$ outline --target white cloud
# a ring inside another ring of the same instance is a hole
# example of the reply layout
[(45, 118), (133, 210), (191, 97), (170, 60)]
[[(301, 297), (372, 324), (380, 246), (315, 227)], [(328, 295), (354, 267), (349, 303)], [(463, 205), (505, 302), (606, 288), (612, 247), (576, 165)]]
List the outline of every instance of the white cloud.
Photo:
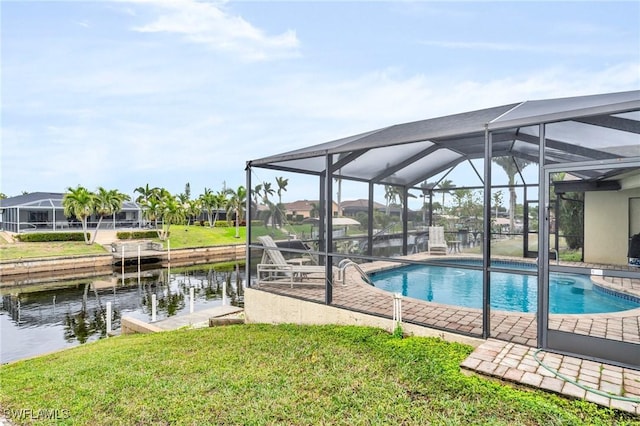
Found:
[(631, 55), (637, 54), (632, 43), (614, 46), (608, 44), (599, 48), (593, 44), (567, 43), (554, 43), (550, 44), (530, 43), (491, 42), (483, 41), (456, 41), (434, 40), (421, 40), (419, 44), (435, 47), (449, 49), (460, 49), (478, 51), (517, 52), (521, 53), (554, 54), (569, 55), (573, 56), (578, 55), (596, 55), (600, 56)]
[(154, 21), (134, 29), (140, 32), (163, 32), (180, 34), (190, 41), (204, 44), (216, 50), (235, 53), (244, 59), (253, 61), (295, 56), (300, 43), (294, 30), (288, 30), (278, 35), (268, 35), (262, 30), (256, 27), (239, 16), (234, 16), (226, 12), (221, 4), (200, 2), (193, 0), (176, 0), (172, 1), (140, 0), (139, 3), (152, 4), (163, 10)]

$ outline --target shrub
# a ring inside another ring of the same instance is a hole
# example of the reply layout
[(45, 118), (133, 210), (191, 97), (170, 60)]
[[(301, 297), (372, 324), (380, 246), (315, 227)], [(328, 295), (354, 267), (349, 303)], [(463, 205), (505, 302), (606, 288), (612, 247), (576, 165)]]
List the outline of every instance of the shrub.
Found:
[(116, 233), (118, 239), (123, 240), (134, 239), (157, 238), (158, 235), (156, 230), (146, 230), (142, 231), (125, 231)]
[[(85, 241), (85, 239), (82, 232), (50, 232), (48, 233), (38, 233), (20, 234), (16, 237), (19, 241), (24, 242), (42, 242), (65, 241)], [(87, 239), (91, 236), (87, 233)]]

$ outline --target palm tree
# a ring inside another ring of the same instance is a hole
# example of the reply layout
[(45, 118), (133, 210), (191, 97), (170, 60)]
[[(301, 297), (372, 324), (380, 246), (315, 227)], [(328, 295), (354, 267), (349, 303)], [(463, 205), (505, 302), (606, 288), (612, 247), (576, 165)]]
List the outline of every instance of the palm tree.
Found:
[(154, 227), (158, 232), (158, 237), (162, 236), (161, 235), (161, 230), (158, 230), (158, 221), (162, 215), (162, 204), (160, 200), (155, 197), (151, 197), (150, 199), (142, 203), (143, 213), (145, 219), (149, 221), (154, 223)]
[(185, 210), (187, 214), (188, 225), (191, 225), (191, 220), (192, 218), (196, 218), (200, 215), (202, 210), (200, 200), (196, 199), (197, 200), (189, 200), (186, 204)]
[(229, 190), (225, 191), (220, 191), (214, 196), (213, 203), (213, 207), (215, 211), (214, 221), (209, 226), (214, 227), (218, 219), (220, 209), (226, 208), (228, 202), (227, 197)]
[(272, 221), (272, 226), (275, 226), (273, 219), (275, 212), (275, 205), (269, 200), (269, 196), (274, 194), (276, 192), (271, 188), (272, 184), (266, 181), (262, 183), (262, 198), (263, 204), (268, 207), (268, 211), (265, 213), (263, 213), (263, 217), (265, 228), (267, 225), (270, 218)]
[(495, 209), (495, 218), (498, 219), (499, 208), (502, 206), (503, 197), (503, 193), (501, 189), (500, 191), (498, 191), (493, 194), (493, 198)]
[(123, 202), (130, 200), (129, 196), (120, 192), (117, 190), (107, 190), (103, 187), (99, 187), (94, 195), (94, 209), (99, 218), (97, 226), (92, 238), (90, 244), (94, 243), (102, 221), (105, 216), (109, 216), (119, 212), (122, 208)]
[(319, 216), (319, 208), (318, 203), (312, 203), (310, 204), (311, 208), (310, 213), (309, 213), (311, 218), (315, 218)]
[(186, 196), (187, 200), (190, 200), (191, 193), (190, 184), (188, 181), (185, 185), (185, 189), (184, 194)]
[(177, 197), (175, 197), (170, 194), (168, 196), (165, 194), (161, 201), (162, 209), (162, 220), (163, 224), (160, 239), (165, 240), (169, 237), (169, 231), (171, 224), (176, 224), (184, 222), (186, 215), (185, 210)]
[(263, 182), (262, 188), (263, 194), (263, 200), (265, 204), (266, 204), (269, 199), (269, 195), (272, 195), (276, 192), (271, 188), (272, 184), (268, 182)]
[(227, 203), (227, 220), (229, 220), (230, 214), (232, 211), (235, 214), (236, 232), (235, 238), (239, 238), (239, 225), (242, 219), (242, 216), (244, 212), (244, 208), (246, 201), (247, 192), (244, 186), (239, 186), (236, 191), (229, 189), (228, 190), (230, 197)]
[(189, 196), (185, 193), (180, 193), (182, 194), (178, 194), (177, 198), (179, 202), (183, 205), (185, 205), (190, 201)]
[(199, 198), (200, 202), (201, 208), (206, 211), (208, 219), (209, 225), (211, 228), (213, 225), (213, 211), (215, 203), (215, 198), (214, 200), (215, 195), (211, 189), (205, 187), (203, 195), (202, 193)]
[(286, 190), (286, 186), (288, 185), (288, 180), (283, 177), (276, 177), (276, 183), (278, 187), (277, 193), (279, 198), (279, 204), (282, 204), (282, 193), (287, 191)]
[(395, 204), (398, 194), (398, 190), (395, 186), (391, 185), (385, 185), (384, 189), (385, 189), (386, 209), (386, 214), (389, 215), (390, 213), (390, 206), (391, 204)]
[(65, 216), (75, 218), (81, 222), (85, 243), (90, 244), (87, 234), (87, 219), (90, 217), (94, 210), (94, 194), (83, 187), (78, 185), (75, 189), (70, 187), (69, 187), (64, 195), (62, 202)]
[(455, 186), (451, 180), (445, 179), (439, 183), (438, 188), (441, 190), (442, 194), (442, 206), (443, 212), (444, 214), (445, 202), (445, 196), (446, 194), (450, 194), (450, 190), (454, 188), (455, 188)]
[(139, 187), (133, 190), (136, 192), (140, 194), (135, 200), (137, 203), (141, 204), (144, 202), (146, 202), (156, 194), (160, 189), (156, 187), (152, 188), (150, 188), (148, 183), (143, 187)]
[(254, 218), (257, 218), (259, 213), (258, 208), (260, 194), (262, 193), (262, 184), (257, 184), (252, 191), (253, 198), (254, 204), (253, 213), (254, 211)]
[(509, 193), (510, 194), (509, 201), (509, 206), (510, 234), (515, 229), (515, 215), (517, 195), (515, 189), (515, 177), (518, 172), (521, 171), (532, 162), (515, 157), (505, 156), (507, 157), (498, 157), (493, 159), (493, 162), (504, 170), (508, 177)]

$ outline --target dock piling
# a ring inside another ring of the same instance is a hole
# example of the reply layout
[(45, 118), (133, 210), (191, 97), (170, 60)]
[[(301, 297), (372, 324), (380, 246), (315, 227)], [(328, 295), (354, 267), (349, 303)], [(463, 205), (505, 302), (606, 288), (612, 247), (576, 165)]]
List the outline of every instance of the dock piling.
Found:
[(152, 294), (152, 322), (155, 322), (156, 320), (157, 301), (157, 297), (156, 294)]
[(112, 303), (107, 301), (106, 306), (106, 331), (108, 337), (111, 332), (112, 332)]

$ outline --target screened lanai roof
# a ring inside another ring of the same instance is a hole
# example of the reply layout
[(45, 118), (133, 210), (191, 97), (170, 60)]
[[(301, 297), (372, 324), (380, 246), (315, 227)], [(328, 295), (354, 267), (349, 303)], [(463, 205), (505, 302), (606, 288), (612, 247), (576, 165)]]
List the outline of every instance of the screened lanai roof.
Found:
[[(511, 156), (537, 162), (539, 149), (539, 124), (545, 123), (546, 163), (568, 163), (636, 157), (640, 157), (640, 91), (625, 92), (555, 99), (528, 101), (419, 121), (395, 125), (297, 150), (250, 161), (249, 166), (318, 175), (325, 171), (327, 154), (333, 154), (334, 175), (353, 180), (411, 187), (464, 161), (484, 157), (486, 131), (491, 134), (493, 156)], [(600, 176), (591, 174), (583, 177), (604, 178), (607, 174), (605, 169)]]
[[(0, 208), (19, 208), (42, 209), (49, 209), (54, 208), (59, 209), (63, 209), (62, 202), (64, 195), (63, 193), (34, 192), (0, 200)], [(122, 205), (122, 210), (139, 210), (139, 206), (135, 202), (129, 201), (124, 201)]]

